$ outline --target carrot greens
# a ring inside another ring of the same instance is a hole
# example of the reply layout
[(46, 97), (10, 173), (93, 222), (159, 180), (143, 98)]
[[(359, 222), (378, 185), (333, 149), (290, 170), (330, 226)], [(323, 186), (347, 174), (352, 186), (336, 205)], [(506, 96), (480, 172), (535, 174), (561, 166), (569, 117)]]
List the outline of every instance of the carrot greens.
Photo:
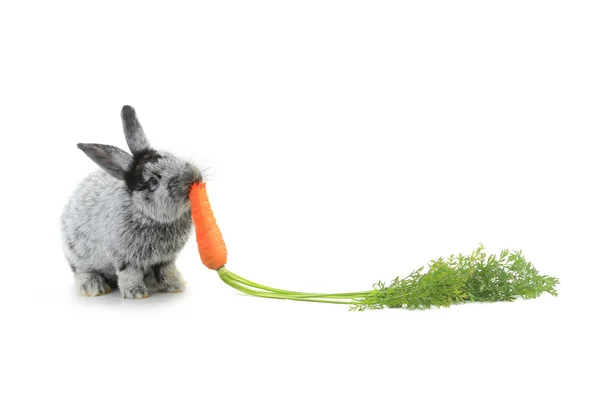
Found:
[(480, 246), (469, 255), (452, 255), (447, 258), (439, 258), (431, 261), (427, 269), (423, 266), (403, 278), (397, 277), (388, 284), (381, 282), (376, 283), (371, 291), (340, 293), (310, 293), (289, 291), (265, 286), (251, 281), (237, 275), (223, 267), (218, 270), (220, 278), (227, 284), (241, 292), (260, 297), (327, 303), (348, 304), (351, 310), (381, 309), (387, 308), (428, 309), (432, 307), (446, 307), (467, 302), (483, 302), (512, 301), (518, 298), (531, 299), (546, 293), (557, 296), (556, 286), (560, 283), (557, 278), (539, 274), (533, 265), (524, 258), (521, 251), (502, 250), (499, 255), (485, 255), (484, 246)]

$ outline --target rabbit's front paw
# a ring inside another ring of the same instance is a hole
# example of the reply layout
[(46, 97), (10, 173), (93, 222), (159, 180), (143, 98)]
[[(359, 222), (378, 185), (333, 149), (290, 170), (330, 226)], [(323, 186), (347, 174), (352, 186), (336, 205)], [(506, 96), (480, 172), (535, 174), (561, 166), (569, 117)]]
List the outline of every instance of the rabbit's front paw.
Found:
[(148, 292), (146, 287), (142, 285), (139, 285), (128, 288), (121, 289), (121, 296), (126, 299), (143, 299), (148, 297)]
[(91, 297), (104, 295), (111, 292), (111, 288), (106, 283), (105, 278), (101, 275), (97, 273), (79, 273), (75, 275), (77, 287), (80, 294), (84, 296), (91, 296)]

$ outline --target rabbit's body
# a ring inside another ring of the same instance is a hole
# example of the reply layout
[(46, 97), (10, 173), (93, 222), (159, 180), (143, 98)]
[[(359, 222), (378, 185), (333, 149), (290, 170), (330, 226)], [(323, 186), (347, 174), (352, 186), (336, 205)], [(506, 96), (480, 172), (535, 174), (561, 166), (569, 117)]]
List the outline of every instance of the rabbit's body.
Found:
[[(165, 152), (160, 152), (150, 149), (136, 117), (133, 122), (133, 132), (128, 135), (128, 117), (135, 117), (133, 110), (125, 106), (123, 114), (126, 137), (133, 156), (114, 147), (92, 144), (78, 146), (104, 169), (89, 175), (80, 185), (69, 200), (61, 218), (61, 227), (65, 255), (74, 273), (80, 293), (93, 296), (101, 295), (110, 291), (110, 286), (118, 285), (124, 298), (142, 298), (147, 296), (146, 280), (153, 277), (160, 291), (171, 292), (184, 291), (185, 285), (174, 264), (176, 257), (190, 236), (192, 224), (189, 202), (187, 195), (191, 183), (201, 180), (200, 172), (193, 166)], [(142, 139), (142, 144), (136, 145)]]
[(74, 271), (96, 271), (104, 276), (110, 282), (116, 283), (118, 265), (127, 262), (135, 262), (141, 266), (147, 275), (152, 267), (163, 262), (174, 261), (178, 252), (182, 249), (190, 234), (192, 225), (191, 216), (189, 212), (169, 223), (161, 223), (145, 216), (135, 207), (124, 184), (101, 170), (93, 173), (84, 180), (71, 198), (61, 218), (65, 254)]

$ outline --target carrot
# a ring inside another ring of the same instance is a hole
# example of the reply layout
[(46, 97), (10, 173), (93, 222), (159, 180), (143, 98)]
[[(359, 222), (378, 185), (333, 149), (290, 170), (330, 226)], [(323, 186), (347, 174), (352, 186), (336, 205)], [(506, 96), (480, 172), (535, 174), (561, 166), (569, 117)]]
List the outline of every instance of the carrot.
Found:
[(351, 305), (351, 310), (380, 309), (386, 307), (396, 308), (403, 307), (410, 309), (428, 309), (433, 306), (442, 307), (468, 302), (476, 302), (511, 301), (518, 297), (527, 299), (539, 297), (544, 292), (557, 296), (556, 286), (559, 282), (557, 278), (539, 275), (538, 271), (517, 251), (510, 254), (508, 250), (503, 250), (499, 256), (493, 255), (486, 257), (482, 245), (470, 255), (453, 255), (446, 259), (441, 258), (434, 260), (425, 273), (422, 266), (403, 279), (398, 277), (387, 285), (381, 281), (374, 285), (374, 289), (360, 292), (338, 293), (314, 293), (298, 292), (265, 286), (242, 277), (226, 269), (227, 253), (226, 247), (209, 202), (204, 183), (197, 183), (191, 186), (190, 197), (193, 221), (196, 229), (196, 238), (201, 259), (205, 266), (216, 271), (223, 282), (240, 292), (263, 298), (283, 299), (310, 302), (344, 304)]
[(196, 183), (192, 185), (189, 195), (192, 213), (192, 219), (194, 223), (199, 254), (204, 265), (210, 269), (217, 270), (224, 266), (227, 261), (227, 249), (209, 202), (205, 183)]

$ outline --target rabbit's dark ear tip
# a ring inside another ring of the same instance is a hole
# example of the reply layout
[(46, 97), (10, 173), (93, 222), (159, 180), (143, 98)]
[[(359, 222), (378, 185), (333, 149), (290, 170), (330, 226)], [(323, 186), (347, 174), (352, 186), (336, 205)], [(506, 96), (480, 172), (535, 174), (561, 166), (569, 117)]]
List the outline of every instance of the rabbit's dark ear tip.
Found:
[(92, 149), (93, 144), (89, 144), (79, 143), (77, 144), (77, 148), (78, 148), (84, 152), (88, 152), (91, 148)]
[(123, 106), (123, 107), (121, 112), (123, 116), (128, 116), (135, 115), (135, 109), (132, 107), (128, 105)]

